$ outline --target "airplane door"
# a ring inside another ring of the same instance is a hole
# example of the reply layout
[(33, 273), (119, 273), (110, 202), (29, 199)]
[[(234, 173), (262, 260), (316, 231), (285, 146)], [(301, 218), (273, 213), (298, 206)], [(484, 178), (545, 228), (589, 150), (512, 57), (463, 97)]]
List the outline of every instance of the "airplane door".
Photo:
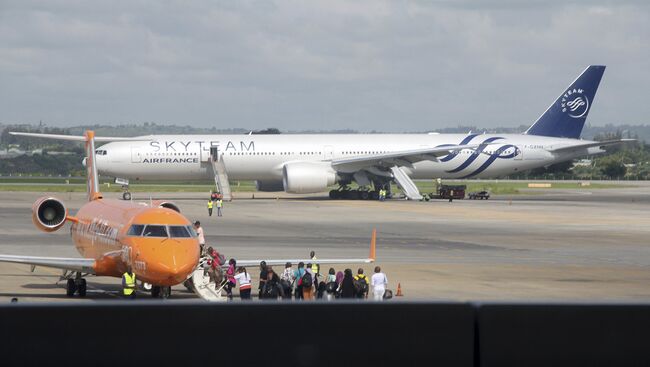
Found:
[(515, 153), (514, 160), (522, 160), (523, 158), (523, 150), (520, 148), (516, 146), (515, 147)]
[(333, 147), (328, 145), (323, 147), (323, 160), (332, 160), (333, 158)]
[(140, 146), (131, 146), (131, 162), (134, 163), (138, 163), (142, 162), (143, 157), (142, 156), (142, 150)]

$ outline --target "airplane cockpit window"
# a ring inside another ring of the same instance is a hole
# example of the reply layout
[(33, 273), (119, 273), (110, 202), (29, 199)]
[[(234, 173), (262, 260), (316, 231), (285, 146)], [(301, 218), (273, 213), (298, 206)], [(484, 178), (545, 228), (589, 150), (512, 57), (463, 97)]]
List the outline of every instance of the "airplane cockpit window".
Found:
[(133, 226), (132, 224), (127, 233), (128, 236), (141, 236), (144, 228), (146, 226), (142, 225), (134, 224)]
[(161, 225), (147, 225), (145, 228), (143, 236), (146, 237), (168, 237), (167, 230), (165, 226)]
[(186, 226), (169, 226), (169, 229), (170, 237), (175, 238), (190, 238), (191, 236), (190, 231), (189, 233)]

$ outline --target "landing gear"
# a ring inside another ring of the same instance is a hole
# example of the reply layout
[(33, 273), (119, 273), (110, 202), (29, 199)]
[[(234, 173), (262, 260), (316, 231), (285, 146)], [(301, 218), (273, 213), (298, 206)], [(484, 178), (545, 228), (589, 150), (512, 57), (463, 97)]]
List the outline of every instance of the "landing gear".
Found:
[(82, 276), (80, 272), (77, 272), (74, 279), (68, 277), (66, 284), (66, 295), (69, 297), (73, 297), (76, 292), (81, 298), (86, 296), (87, 285), (86, 281)]
[(129, 191), (129, 180), (127, 179), (120, 178), (116, 177), (114, 181), (116, 185), (117, 184), (121, 185), (123, 192), (122, 196), (124, 201), (125, 200), (131, 200), (131, 194)]
[(66, 291), (66, 295), (69, 297), (73, 297), (76, 291), (76, 287), (75, 280), (73, 279), (69, 279), (67, 280)]
[(167, 286), (153, 286), (151, 290), (151, 291), (152, 298), (157, 298), (168, 299), (171, 295), (171, 287)]

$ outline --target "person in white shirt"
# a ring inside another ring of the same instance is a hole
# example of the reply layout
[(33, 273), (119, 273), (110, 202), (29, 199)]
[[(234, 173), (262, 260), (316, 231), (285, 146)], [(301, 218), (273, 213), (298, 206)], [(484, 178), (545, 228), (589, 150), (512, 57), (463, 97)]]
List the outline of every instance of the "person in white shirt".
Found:
[(383, 296), (385, 292), (388, 281), (386, 275), (382, 272), (380, 267), (376, 266), (373, 272), (375, 272), (371, 278), (371, 284), (373, 288), (373, 299), (376, 301), (383, 301)]
[(251, 300), (251, 277), (244, 267), (238, 267), (237, 273), (234, 277), (239, 284), (240, 294), (240, 298), (243, 300)]
[(197, 239), (199, 243), (201, 256), (205, 255), (204, 254), (205, 248), (205, 240), (203, 228), (201, 226), (200, 221), (196, 221), (194, 224), (194, 228), (196, 233), (197, 233)]

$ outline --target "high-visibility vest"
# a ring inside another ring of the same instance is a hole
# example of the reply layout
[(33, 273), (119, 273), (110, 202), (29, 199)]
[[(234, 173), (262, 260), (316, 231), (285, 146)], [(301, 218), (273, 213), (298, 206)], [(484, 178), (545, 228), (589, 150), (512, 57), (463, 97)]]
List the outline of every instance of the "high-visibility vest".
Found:
[(213, 207), (213, 201), (209, 200), (207, 205), (208, 207), (208, 209), (212, 209)]
[(315, 256), (310, 259), (313, 261), (311, 268), (314, 275), (318, 274), (319, 272), (319, 265), (316, 263), (317, 259)]
[(123, 294), (127, 296), (131, 295), (135, 290), (136, 284), (136, 276), (134, 272), (132, 276), (127, 272), (123, 273), (123, 278), (125, 285), (123, 289)]

